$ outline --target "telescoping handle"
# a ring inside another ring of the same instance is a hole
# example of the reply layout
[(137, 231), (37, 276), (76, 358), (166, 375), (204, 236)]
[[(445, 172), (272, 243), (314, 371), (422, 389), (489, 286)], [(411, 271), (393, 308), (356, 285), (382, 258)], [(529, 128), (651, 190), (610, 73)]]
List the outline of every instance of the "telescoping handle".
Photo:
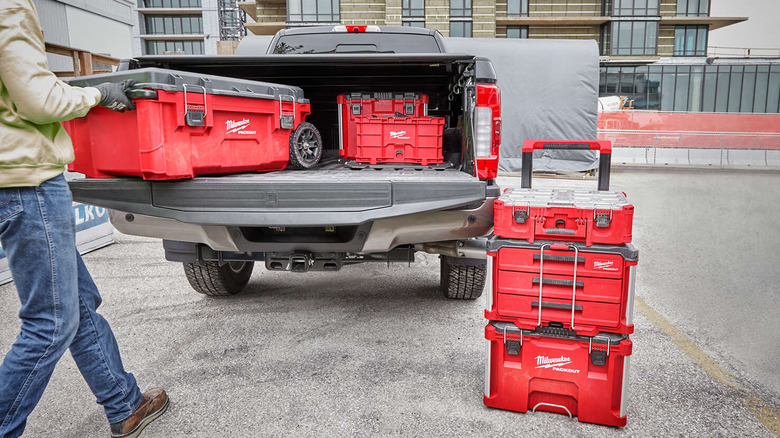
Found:
[(612, 147), (610, 141), (558, 141), (536, 140), (525, 140), (522, 149), (522, 163), (521, 188), (531, 188), (532, 174), (533, 151), (538, 149), (551, 150), (596, 150), (600, 151), (598, 178), (598, 190), (603, 191), (609, 190), (609, 184), (611, 165), (611, 157)]

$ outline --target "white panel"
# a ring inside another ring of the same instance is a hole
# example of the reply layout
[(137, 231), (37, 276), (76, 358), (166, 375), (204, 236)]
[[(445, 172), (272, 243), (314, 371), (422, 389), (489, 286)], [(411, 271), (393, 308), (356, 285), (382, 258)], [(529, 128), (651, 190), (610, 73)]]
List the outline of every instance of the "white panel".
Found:
[(66, 14), (69, 25), (71, 47), (87, 50), (94, 53), (103, 54), (118, 58), (128, 58), (132, 56), (132, 26), (73, 7), (67, 7)]

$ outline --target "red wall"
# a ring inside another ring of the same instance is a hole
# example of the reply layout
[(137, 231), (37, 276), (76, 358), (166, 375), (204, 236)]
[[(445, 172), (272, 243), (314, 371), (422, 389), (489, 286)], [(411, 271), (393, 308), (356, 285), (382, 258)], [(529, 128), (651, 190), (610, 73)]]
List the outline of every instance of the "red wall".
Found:
[(660, 131), (669, 132), (719, 132), (780, 133), (780, 114), (726, 114), (696, 113), (667, 113), (644, 111), (639, 112), (627, 111), (599, 113), (598, 130)]

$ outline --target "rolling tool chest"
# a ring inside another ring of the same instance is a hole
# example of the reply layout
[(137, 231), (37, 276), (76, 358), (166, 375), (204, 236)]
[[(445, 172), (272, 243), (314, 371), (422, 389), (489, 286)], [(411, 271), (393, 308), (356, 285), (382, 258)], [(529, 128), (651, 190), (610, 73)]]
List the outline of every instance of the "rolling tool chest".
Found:
[(188, 178), (196, 175), (285, 169), (290, 159), (291, 135), (310, 112), (310, 104), (298, 87), (152, 68), (145, 68), (74, 79), (69, 83), (79, 86), (88, 86), (108, 81), (116, 82), (131, 79), (137, 82), (129, 94), (138, 109), (121, 113), (99, 107), (92, 109), (86, 117), (62, 123), (74, 141), (75, 159), (68, 169), (92, 177), (139, 176), (149, 180)]
[(407, 163), (424, 165), (443, 163), (442, 138), (445, 121), (443, 117), (427, 117), (428, 95), (413, 93), (351, 93), (338, 96), (340, 133), (339, 138), (340, 147), (339, 154), (346, 159), (373, 165), (384, 163)]
[[(542, 410), (576, 416), (581, 421), (616, 426), (626, 425), (625, 397), (632, 344), (628, 337), (633, 331), (633, 306), (638, 250), (630, 243), (634, 208), (623, 193), (609, 192), (610, 142), (572, 142), (526, 141), (523, 146), (522, 189), (509, 189), (494, 203), (495, 217), (494, 237), (488, 240), (488, 288), (485, 316), (489, 321), (485, 333), (488, 344), (484, 403), (488, 406), (522, 412)], [(569, 190), (565, 189), (539, 190), (531, 189), (532, 155), (534, 149), (595, 149), (601, 152), (598, 191)]]

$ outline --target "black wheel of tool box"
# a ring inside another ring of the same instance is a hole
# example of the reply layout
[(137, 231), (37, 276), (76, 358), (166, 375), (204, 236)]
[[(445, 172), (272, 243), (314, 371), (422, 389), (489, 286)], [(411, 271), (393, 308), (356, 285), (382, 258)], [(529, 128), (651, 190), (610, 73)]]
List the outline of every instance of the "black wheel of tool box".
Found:
[(486, 275), (486, 262), (482, 260), (468, 259), (464, 259), (447, 256), (440, 256), (441, 275), (440, 284), (440, 288), (444, 295), (450, 299), (473, 300), (481, 296), (485, 287)]
[(314, 125), (308, 122), (303, 122), (291, 133), (290, 140), (290, 163), (294, 168), (301, 169), (309, 169), (318, 163), (322, 157), (323, 149), (321, 135)]
[(234, 295), (240, 292), (246, 285), (250, 279), (254, 264), (254, 262), (226, 262), (221, 264), (215, 261), (199, 261), (194, 263), (183, 263), (184, 270), (188, 281), (192, 287), (196, 292), (210, 296), (225, 296)]

